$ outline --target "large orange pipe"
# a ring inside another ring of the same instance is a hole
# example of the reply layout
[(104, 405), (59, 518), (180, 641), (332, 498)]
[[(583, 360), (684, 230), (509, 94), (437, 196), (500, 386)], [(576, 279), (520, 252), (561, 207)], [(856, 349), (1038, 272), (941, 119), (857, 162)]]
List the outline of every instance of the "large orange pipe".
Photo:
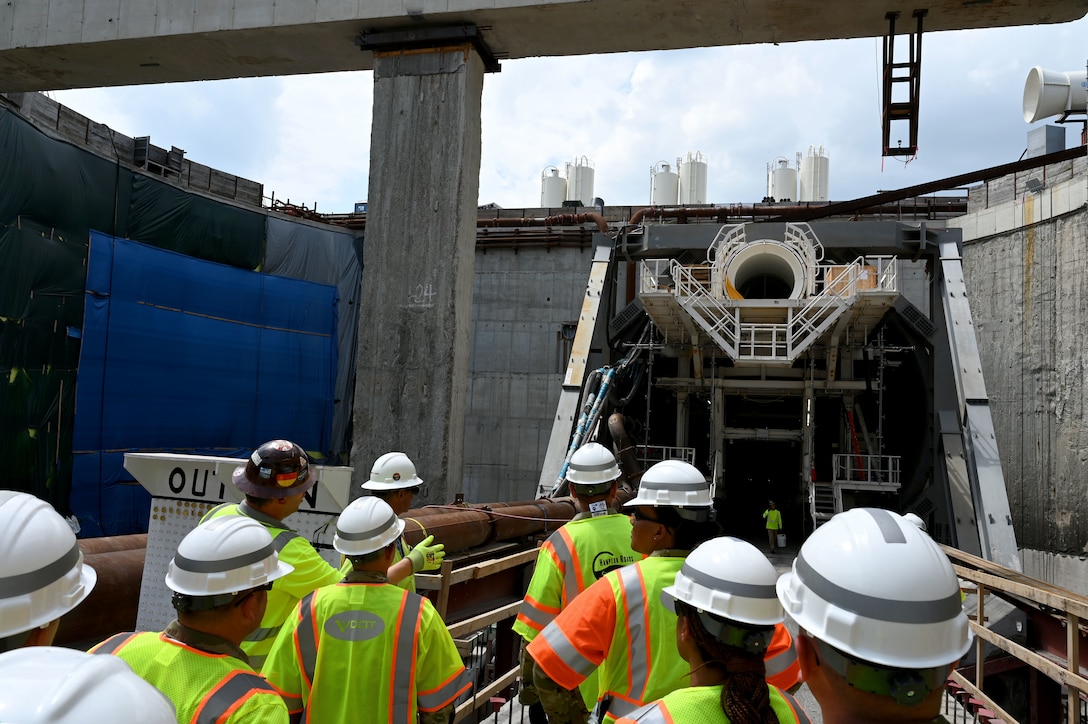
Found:
[(59, 645), (78, 646), (90, 646), (118, 632), (135, 630), (146, 550), (146, 535), (132, 535), (80, 540), (79, 545), (84, 554), (84, 562), (96, 571), (98, 581), (88, 597), (74, 609), (62, 617), (55, 642)]
[[(56, 641), (57, 645), (90, 646), (115, 633), (135, 629), (147, 541), (146, 534), (79, 540), (85, 562), (96, 570), (98, 581), (96, 586), (82, 603), (62, 618)], [(571, 519), (577, 511), (574, 499), (566, 497), (469, 506), (433, 506), (407, 511), (403, 517), (406, 523), (405, 536), (413, 546), (430, 533), (451, 552), (457, 552), (491, 543), (550, 533)], [(623, 490), (621, 501), (631, 496)]]
[(418, 511), (407, 511), (402, 518), (406, 521), (405, 536), (409, 543), (414, 545), (428, 535), (434, 535), (436, 542), (442, 542), (448, 552), (461, 551), (488, 543), (553, 531), (572, 518), (576, 512), (573, 498), (557, 499), (544, 499), (525, 504), (502, 507), (494, 506), (494, 510), (484, 508), (447, 506), (442, 508), (431, 507), (429, 515), (412, 515)]

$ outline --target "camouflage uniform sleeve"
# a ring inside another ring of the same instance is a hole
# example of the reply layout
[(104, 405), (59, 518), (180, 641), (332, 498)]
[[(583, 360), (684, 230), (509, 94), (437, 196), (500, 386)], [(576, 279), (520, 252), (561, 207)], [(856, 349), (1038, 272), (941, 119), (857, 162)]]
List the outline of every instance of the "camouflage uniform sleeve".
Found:
[(436, 711), (428, 712), (419, 711), (418, 715), (419, 719), (419, 724), (448, 724), (453, 721), (455, 710), (453, 703)]
[(580, 691), (577, 687), (573, 689), (565, 689), (557, 683), (549, 678), (550, 677), (538, 665), (534, 669), (534, 683), (538, 697), (547, 715), (549, 724), (586, 724), (589, 715)]

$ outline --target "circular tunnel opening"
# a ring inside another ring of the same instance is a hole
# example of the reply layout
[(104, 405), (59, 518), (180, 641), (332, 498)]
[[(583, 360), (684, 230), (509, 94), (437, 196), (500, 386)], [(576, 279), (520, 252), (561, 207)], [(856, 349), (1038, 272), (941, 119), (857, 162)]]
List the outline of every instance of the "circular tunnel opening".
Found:
[(743, 284), (737, 287), (742, 296), (746, 299), (773, 299), (788, 298), (792, 290), (792, 282), (788, 282), (772, 274), (762, 274), (754, 276)]
[(773, 242), (755, 242), (739, 253), (729, 266), (728, 276), (733, 287), (744, 299), (775, 299), (794, 298), (800, 295), (802, 287), (802, 268), (795, 255), (781, 245)]

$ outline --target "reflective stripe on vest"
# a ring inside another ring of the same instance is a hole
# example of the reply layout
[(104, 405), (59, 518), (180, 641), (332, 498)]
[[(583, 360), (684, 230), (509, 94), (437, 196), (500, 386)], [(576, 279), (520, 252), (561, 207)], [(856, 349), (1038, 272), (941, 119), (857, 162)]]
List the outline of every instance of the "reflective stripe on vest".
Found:
[[(406, 595), (396, 621), (397, 632), (394, 642), (389, 708), (392, 722), (409, 722), (412, 709), (411, 693), (413, 689), (416, 656), (415, 639), (420, 623), (423, 599), (416, 595)], [(306, 678), (307, 686), (312, 689), (316, 670), (319, 638), (320, 634), (314, 614), (317, 591), (304, 597), (300, 605), (301, 619), (295, 631), (295, 642), (301, 665), (301, 671)], [(449, 697), (448, 689), (458, 690), (460, 677), (455, 678), (430, 692), (420, 692), (420, 709), (426, 710), (424, 700), (445, 702)]]
[(271, 627), (269, 628), (259, 628), (245, 638), (244, 640), (253, 642), (262, 641), (273, 636), (277, 635), (281, 627)]
[(434, 689), (424, 692), (419, 692), (417, 697), (419, 709), (425, 712), (437, 711), (447, 702), (454, 698), (472, 684), (467, 671), (462, 670)]
[(563, 608), (579, 594), (583, 575), (579, 561), (575, 553), (569, 531), (564, 527), (557, 531), (557, 535), (552, 536), (553, 547), (564, 581)]
[(316, 590), (303, 598), (300, 603), (300, 620), (295, 632), (295, 642), (301, 665), (301, 672), (306, 678), (307, 686), (312, 689), (317, 656), (318, 633), (313, 612)]
[(765, 676), (769, 680), (773, 677), (781, 674), (798, 665), (798, 660), (796, 648), (792, 646), (782, 650), (773, 656), (765, 659), (765, 665), (766, 669)]
[(90, 650), (90, 653), (97, 654), (115, 654), (138, 635), (137, 633), (121, 633), (113, 636)]
[(791, 694), (778, 688), (778, 692), (790, 707), (796, 720), (797, 724), (812, 724), (810, 719), (807, 714), (796, 699)]
[[(650, 641), (650, 633), (647, 629), (646, 600), (645, 586), (639, 566), (620, 569), (616, 574), (622, 586), (623, 603), (626, 613), (629, 677), (629, 687), (627, 692), (618, 692), (644, 702), (651, 658)], [(616, 700), (613, 706), (622, 704), (620, 700)]]
[(646, 711), (639, 714), (638, 718), (623, 718), (622, 722), (616, 724), (627, 724), (630, 722), (637, 722), (637, 724), (674, 724), (674, 720), (667, 711), (667, 708), (661, 700), (648, 706)]
[(598, 666), (582, 655), (558, 626), (548, 626), (541, 634), (545, 642), (570, 669), (583, 677), (587, 675)]
[(527, 595), (524, 599), (518, 610), (518, 618), (537, 631), (543, 630), (558, 614), (560, 610), (545, 606)]
[(415, 595), (406, 595), (397, 620), (398, 630), (394, 645), (393, 658), (393, 675), (391, 683), (391, 704), (390, 709), (392, 722), (408, 722), (412, 707), (410, 696), (413, 686), (415, 663), (415, 636), (418, 629), (422, 606), (422, 598)]
[(215, 724), (224, 721), (253, 695), (262, 692), (279, 693), (274, 687), (258, 675), (243, 671), (237, 671), (221, 681), (216, 687), (211, 690), (198, 707), (193, 720), (194, 724)]

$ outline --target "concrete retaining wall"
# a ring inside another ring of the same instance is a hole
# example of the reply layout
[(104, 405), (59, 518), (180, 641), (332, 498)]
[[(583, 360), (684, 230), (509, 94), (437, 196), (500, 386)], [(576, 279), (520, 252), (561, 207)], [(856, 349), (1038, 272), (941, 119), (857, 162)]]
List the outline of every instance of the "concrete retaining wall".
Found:
[[(1025, 572), (1083, 592), (1088, 578), (1088, 505), (1088, 426), (1085, 419), (1088, 351), (1088, 215), (1083, 202), (1059, 215), (1042, 214), (1036, 204), (1047, 200), (1029, 194), (954, 221), (965, 230), (964, 267), (1003, 468), (1019, 546), (1023, 551)], [(990, 225), (981, 221), (984, 215), (1022, 219), (1017, 227), (988, 235), (974, 233)], [(1056, 195), (1082, 195), (1087, 179), (1083, 174), (1055, 187)], [(1022, 220), (1042, 219), (1024, 226)]]
[(592, 248), (579, 249), (563, 248), (477, 249), (473, 296), (473, 331), (464, 442), (464, 494), (469, 502), (533, 499), (545, 455), (569, 353), (568, 343), (563, 340), (563, 325), (577, 323), (592, 261)]

